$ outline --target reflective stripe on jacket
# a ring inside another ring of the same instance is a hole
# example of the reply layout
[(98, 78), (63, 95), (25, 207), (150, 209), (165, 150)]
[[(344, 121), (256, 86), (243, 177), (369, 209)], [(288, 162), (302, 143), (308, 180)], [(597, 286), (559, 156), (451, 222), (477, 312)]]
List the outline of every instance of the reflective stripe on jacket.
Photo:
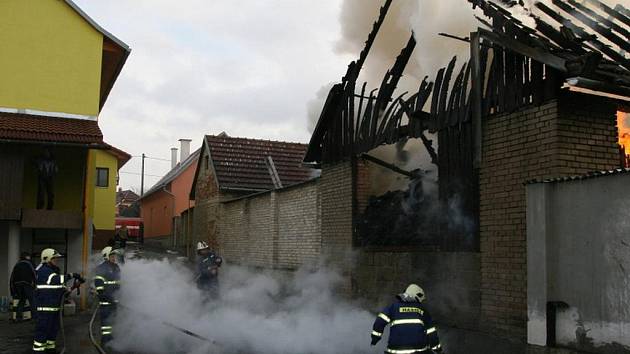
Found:
[(65, 291), (65, 284), (70, 278), (64, 274), (59, 274), (59, 269), (46, 263), (41, 263), (36, 269), (36, 280), (35, 303), (37, 306), (38, 310), (45, 309), (40, 311), (51, 311), (51, 309), (58, 310), (61, 302), (62, 297)]
[(427, 350), (431, 349), (436, 350), (440, 349), (439, 339), (435, 325), (428, 311), (418, 302), (414, 302), (398, 301), (385, 308), (382, 312), (378, 314), (373, 326), (372, 335), (372, 339), (380, 339), (386, 326), (390, 324), (390, 329), (387, 352), (404, 354)]
[(118, 265), (106, 260), (95, 268), (94, 285), (99, 297), (100, 305), (110, 305), (116, 303), (116, 294), (120, 287), (120, 269)]

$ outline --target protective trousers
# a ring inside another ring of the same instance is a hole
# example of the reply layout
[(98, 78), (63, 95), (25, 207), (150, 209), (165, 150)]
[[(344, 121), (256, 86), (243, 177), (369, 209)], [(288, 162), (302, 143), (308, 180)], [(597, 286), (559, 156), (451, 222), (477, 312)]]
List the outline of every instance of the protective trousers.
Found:
[(113, 330), (113, 321), (115, 316), (116, 310), (116, 305), (113, 304), (109, 305), (105, 305), (101, 304), (99, 308), (99, 312), (101, 325), (101, 344), (104, 345), (111, 341), (113, 338), (112, 332)]
[(32, 315), (31, 311), (34, 311), (35, 309), (33, 305), (33, 286), (29, 284), (17, 284), (13, 287), (15, 288), (15, 292), (12, 305), (12, 319), (14, 320), (31, 319)]
[(59, 310), (53, 311), (45, 311), (43, 310), (38, 312), (36, 319), (35, 336), (34, 334), (33, 351), (35, 353), (42, 353), (48, 351), (54, 352), (56, 347), (56, 339), (59, 329)]

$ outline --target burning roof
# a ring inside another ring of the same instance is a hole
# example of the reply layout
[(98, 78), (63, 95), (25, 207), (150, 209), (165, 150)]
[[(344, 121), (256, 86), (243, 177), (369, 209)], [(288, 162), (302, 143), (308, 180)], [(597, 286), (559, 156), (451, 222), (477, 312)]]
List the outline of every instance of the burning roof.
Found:
[[(569, 85), (630, 97), (630, 60), (626, 57), (630, 49), (630, 12), (620, 4), (614, 9), (597, 0), (550, 0), (545, 2), (535, 1), (530, 7), (521, 1), (503, 1), (469, 0), (474, 8), (479, 7), (490, 22), (478, 17), (481, 23), (492, 31), (487, 37), (494, 43), (550, 66), (564, 74)], [(521, 16), (515, 14), (526, 14)]]
[(527, 105), (536, 105), (558, 97), (562, 87), (576, 87), (593, 93), (630, 99), (630, 60), (626, 57), (630, 49), (630, 12), (623, 7), (611, 8), (597, 0), (571, 0), (527, 1), (533, 6), (527, 7), (524, 2), (507, 1), (468, 0), (475, 8), (479, 8), (488, 19), (477, 17), (482, 26), (468, 38), (446, 35), (469, 42), (471, 46), (471, 61), (457, 68), (455, 57), (446, 67), (439, 70), (433, 82), (425, 78), (414, 94), (394, 96), (397, 85), (416, 46), (413, 34), (385, 76), (379, 89), (367, 93), (365, 83), (357, 93), (357, 79), (377, 33), (384, 20), (392, 1), (386, 1), (357, 61), (351, 62), (342, 81), (331, 88), (303, 161), (314, 165), (337, 162), (369, 151), (383, 144), (391, 144), (407, 138), (421, 138), (434, 163), (440, 164), (432, 143), (424, 134), (426, 130), (433, 133), (456, 127), (463, 131), (460, 137), (453, 137), (452, 144), (465, 145), (465, 149), (453, 147), (465, 152), (473, 150), (473, 165), (479, 164), (481, 134), (479, 122), (481, 116), (502, 113), (508, 113)]

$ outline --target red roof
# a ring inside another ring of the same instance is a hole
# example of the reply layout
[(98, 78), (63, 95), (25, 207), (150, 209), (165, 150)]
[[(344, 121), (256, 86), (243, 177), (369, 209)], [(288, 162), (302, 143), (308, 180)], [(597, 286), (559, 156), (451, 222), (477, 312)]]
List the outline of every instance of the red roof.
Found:
[(206, 140), (210, 149), (210, 154), (220, 188), (224, 189), (267, 190), (274, 189), (273, 181), (266, 163), (266, 158), (270, 156), (277, 171), (281, 182), (284, 187), (309, 180), (313, 177), (313, 170), (302, 165), (302, 161), (307, 148), (306, 144), (232, 137), (224, 135), (216, 136), (207, 135)]
[(29, 141), (59, 142), (68, 143), (91, 144), (103, 144), (103, 137), (97, 121), (42, 116), (0, 112), (0, 139), (5, 139)]

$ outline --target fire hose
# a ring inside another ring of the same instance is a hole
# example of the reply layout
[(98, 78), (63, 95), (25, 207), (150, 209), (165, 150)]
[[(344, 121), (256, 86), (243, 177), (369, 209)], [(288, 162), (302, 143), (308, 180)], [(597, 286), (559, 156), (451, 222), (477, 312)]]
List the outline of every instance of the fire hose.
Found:
[(160, 323), (161, 324), (176, 330), (179, 332), (191, 337), (201, 340), (214, 345), (219, 345), (216, 341), (205, 337), (186, 329), (178, 326), (174, 324), (160, 319), (154, 316), (135, 310), (123, 305), (119, 304), (117, 305), (129, 311), (137, 314)]
[[(85, 279), (80, 277), (79, 278), (75, 278), (72, 286), (69, 291), (66, 292), (61, 298), (60, 309), (64, 308), (65, 301), (68, 296), (76, 289), (77, 293), (77, 296), (80, 296), (80, 288), (81, 284), (85, 283)], [(59, 312), (59, 320), (61, 336), (63, 344), (63, 347), (59, 354), (64, 354), (66, 351), (66, 341), (64, 325), (63, 318), (63, 311), (61, 310)]]
[[(118, 306), (126, 310), (160, 323), (161, 324), (176, 330), (181, 333), (216, 346), (218, 345), (215, 341), (200, 335), (191, 331), (155, 317), (132, 309), (119, 303)], [(105, 350), (98, 344), (94, 335), (93, 329), (93, 325), (100, 306), (99, 302), (95, 302), (96, 304), (93, 311), (91, 319), (89, 325), (89, 336), (91, 341), (93, 345), (97, 350), (101, 354), (107, 354)]]
[(89, 336), (92, 343), (97, 350), (100, 354), (107, 354), (101, 346), (97, 342), (93, 333), (93, 324), (96, 317), (96, 315), (100, 306), (98, 300), (95, 304), (92, 316), (89, 325)]

